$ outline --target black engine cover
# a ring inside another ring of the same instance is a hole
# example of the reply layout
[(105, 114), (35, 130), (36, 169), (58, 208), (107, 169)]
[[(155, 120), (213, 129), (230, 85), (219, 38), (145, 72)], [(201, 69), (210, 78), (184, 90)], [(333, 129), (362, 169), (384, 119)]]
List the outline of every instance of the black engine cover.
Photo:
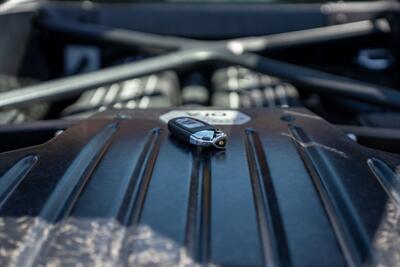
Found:
[(242, 125), (224, 125), (220, 127), (230, 137), (226, 150), (201, 149), (184, 144), (169, 135), (166, 124), (158, 117), (169, 110), (114, 110), (105, 112), (75, 125), (45, 144), (0, 154), (0, 265), (27, 266), (35, 265), (54, 266), (76, 266), (79, 262), (84, 266), (179, 266), (189, 266), (209, 263), (226, 266), (321, 266), (398, 265), (400, 242), (400, 208), (399, 181), (400, 157), (360, 146), (327, 122), (304, 109), (251, 109), (242, 111), (252, 119)]

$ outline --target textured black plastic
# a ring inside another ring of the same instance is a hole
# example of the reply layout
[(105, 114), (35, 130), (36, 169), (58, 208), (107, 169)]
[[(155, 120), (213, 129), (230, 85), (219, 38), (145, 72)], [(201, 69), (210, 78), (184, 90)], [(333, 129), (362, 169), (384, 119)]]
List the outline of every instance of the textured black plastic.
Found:
[(110, 266), (150, 266), (154, 265), (189, 266), (199, 263), (226, 266), (353, 266), (370, 265), (395, 266), (399, 255), (400, 203), (399, 156), (361, 147), (336, 128), (304, 109), (251, 109), (241, 111), (253, 118), (247, 124), (220, 126), (231, 140), (224, 151), (204, 150), (184, 144), (169, 136), (166, 124), (158, 118), (168, 110), (109, 111), (75, 125), (45, 144), (0, 154), (0, 265), (27, 266), (37, 265), (50, 266), (92, 266), (99, 264)]

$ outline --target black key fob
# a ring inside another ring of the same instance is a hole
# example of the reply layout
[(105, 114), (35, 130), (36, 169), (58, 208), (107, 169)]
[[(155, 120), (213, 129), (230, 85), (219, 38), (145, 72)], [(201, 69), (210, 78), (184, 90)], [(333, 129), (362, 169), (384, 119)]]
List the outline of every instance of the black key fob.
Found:
[(168, 122), (168, 128), (172, 135), (187, 143), (198, 146), (206, 147), (213, 146), (221, 149), (225, 148), (227, 141), (227, 137), (225, 133), (211, 125), (203, 121), (189, 117), (180, 117), (172, 119)]

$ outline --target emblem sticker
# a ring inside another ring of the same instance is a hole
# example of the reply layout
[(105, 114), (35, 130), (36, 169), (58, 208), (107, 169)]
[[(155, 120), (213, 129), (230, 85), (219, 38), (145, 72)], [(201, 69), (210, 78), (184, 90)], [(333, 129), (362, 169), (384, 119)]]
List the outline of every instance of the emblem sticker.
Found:
[(160, 119), (166, 123), (168, 123), (169, 120), (180, 117), (190, 117), (201, 120), (209, 124), (214, 125), (240, 125), (246, 123), (252, 119), (249, 116), (239, 111), (229, 110), (174, 110), (176, 111), (171, 111), (164, 114), (160, 116)]

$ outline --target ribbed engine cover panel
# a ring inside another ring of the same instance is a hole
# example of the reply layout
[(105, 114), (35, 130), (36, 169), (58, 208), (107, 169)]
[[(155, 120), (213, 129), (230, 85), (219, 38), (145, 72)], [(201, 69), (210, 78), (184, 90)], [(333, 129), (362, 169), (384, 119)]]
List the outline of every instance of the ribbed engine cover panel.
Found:
[(191, 266), (200, 265), (227, 266), (378, 266), (398, 266), (400, 254), (400, 157), (362, 147), (322, 119), (303, 109), (250, 109), (241, 111), (252, 119), (243, 125), (225, 125), (220, 127), (228, 134), (229, 140), (226, 150), (210, 150), (191, 147), (169, 136), (166, 124), (158, 118), (169, 110), (109, 111), (75, 125), (43, 145), (0, 154), (0, 266)]

